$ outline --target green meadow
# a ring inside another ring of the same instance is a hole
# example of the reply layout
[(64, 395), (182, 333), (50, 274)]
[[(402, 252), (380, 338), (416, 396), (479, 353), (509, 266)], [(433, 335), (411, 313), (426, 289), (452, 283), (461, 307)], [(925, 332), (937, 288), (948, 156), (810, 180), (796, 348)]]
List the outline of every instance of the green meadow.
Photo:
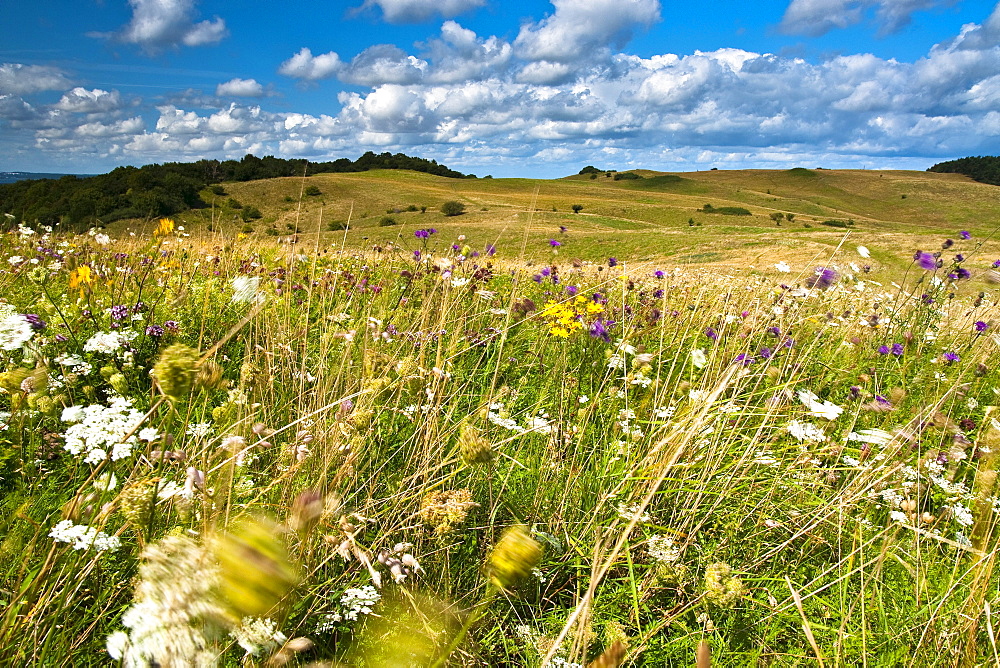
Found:
[[(227, 183), (201, 194), (209, 206), (159, 220), (123, 220), (78, 235), (13, 219), (0, 240), (0, 654), (2, 665), (247, 666), (986, 666), (1000, 662), (997, 645), (1000, 388), (998, 317), (1000, 189), (952, 174), (794, 169), (785, 171), (636, 172), (642, 179), (579, 175), (557, 180), (454, 179), (396, 170)], [(464, 205), (456, 216), (441, 212), (449, 201)]]

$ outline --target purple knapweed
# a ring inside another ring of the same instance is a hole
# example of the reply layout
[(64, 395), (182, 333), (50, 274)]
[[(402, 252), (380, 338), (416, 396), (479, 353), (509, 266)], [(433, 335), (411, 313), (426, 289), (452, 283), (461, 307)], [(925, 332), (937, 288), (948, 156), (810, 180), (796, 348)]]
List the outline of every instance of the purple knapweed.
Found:
[(928, 271), (932, 271), (938, 268), (938, 262), (934, 255), (928, 252), (918, 252), (914, 255), (914, 259), (921, 268)]
[(977, 321), (974, 323), (974, 327), (977, 333), (981, 333), (986, 331), (989, 326), (987, 322), (981, 321)]
[(552, 247), (558, 247), (562, 245), (562, 243), (554, 239), (550, 239), (548, 244)]
[(963, 240), (967, 240), (971, 238), (971, 233), (965, 230), (961, 230), (959, 234), (960, 236)]
[(952, 352), (945, 352), (942, 357), (949, 365), (960, 360), (960, 356), (956, 353)]

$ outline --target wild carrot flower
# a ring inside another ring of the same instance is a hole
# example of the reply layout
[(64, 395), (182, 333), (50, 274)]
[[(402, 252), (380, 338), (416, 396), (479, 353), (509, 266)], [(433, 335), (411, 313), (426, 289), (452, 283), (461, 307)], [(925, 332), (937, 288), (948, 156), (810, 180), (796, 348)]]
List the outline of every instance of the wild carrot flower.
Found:
[(33, 337), (34, 330), (31, 324), (24, 315), (12, 313), (0, 319), (0, 349), (11, 351), (19, 349)]

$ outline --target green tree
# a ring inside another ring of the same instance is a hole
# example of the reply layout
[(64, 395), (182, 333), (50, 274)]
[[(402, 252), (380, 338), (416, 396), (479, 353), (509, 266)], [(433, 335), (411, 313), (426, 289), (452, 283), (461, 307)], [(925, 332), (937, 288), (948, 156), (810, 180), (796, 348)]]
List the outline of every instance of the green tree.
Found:
[(584, 207), (580, 204), (573, 204), (571, 208), (572, 208), (573, 212), (578, 214)]

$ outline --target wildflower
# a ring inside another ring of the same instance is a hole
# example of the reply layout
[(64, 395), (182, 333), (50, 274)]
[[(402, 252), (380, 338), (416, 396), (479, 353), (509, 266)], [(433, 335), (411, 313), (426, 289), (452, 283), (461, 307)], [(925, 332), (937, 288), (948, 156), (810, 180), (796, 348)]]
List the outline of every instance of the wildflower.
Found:
[(711, 327), (705, 328), (704, 335), (712, 341), (715, 341), (720, 337), (716, 330)]
[(0, 319), (0, 349), (11, 351), (19, 349), (32, 338), (34, 331), (32, 325), (26, 317), (20, 314), (14, 313)]
[(99, 463), (108, 457), (108, 449), (112, 462), (131, 456), (131, 448), (137, 443), (134, 435), (123, 441), (126, 435), (133, 431), (143, 419), (143, 413), (131, 407), (132, 400), (115, 396), (108, 407), (97, 404), (84, 407), (74, 406), (63, 409), (61, 417), (62, 421), (74, 423), (65, 431), (63, 449), (74, 455), (83, 455), (86, 463)]
[(810, 416), (821, 417), (831, 420), (836, 419), (843, 412), (842, 408), (828, 401), (820, 402), (815, 394), (806, 390), (802, 390), (797, 393), (800, 400), (807, 408)]
[(963, 240), (967, 240), (971, 238), (971, 233), (965, 230), (961, 230), (959, 234), (960, 236)]
[(870, 252), (868, 248), (864, 246), (857, 246), (857, 251), (858, 255), (864, 258), (870, 258)]
[(805, 282), (807, 287), (812, 288), (827, 289), (833, 285), (837, 280), (839, 276), (838, 272), (834, 269), (829, 267), (817, 267), (814, 275), (807, 278)]
[(260, 277), (256, 276), (238, 276), (232, 280), (232, 285), (234, 292), (232, 299), (232, 303), (259, 303), (265, 300), (264, 295), (259, 292), (260, 282)]
[(705, 599), (710, 603), (725, 608), (732, 607), (745, 593), (745, 588), (737, 576), (733, 574), (732, 567), (722, 562), (709, 565), (706, 570), (705, 577)]
[(807, 423), (796, 420), (791, 420), (786, 427), (787, 431), (799, 442), (811, 441), (814, 442), (822, 442), (826, 440), (826, 436), (823, 429), (811, 423)]
[(692, 363), (696, 368), (701, 369), (705, 367), (707, 363), (707, 357), (704, 350), (705, 349), (698, 348), (691, 350), (691, 359)]
[(946, 363), (951, 364), (960, 360), (960, 356), (956, 353), (952, 352), (945, 352), (942, 356)]
[(927, 271), (932, 271), (938, 268), (938, 261), (933, 254), (926, 252), (918, 252), (914, 255), (914, 259), (921, 268)]
[(341, 607), (340, 611), (326, 614), (321, 617), (321, 621), (316, 628), (316, 632), (327, 632), (334, 629), (333, 624), (342, 621), (357, 621), (361, 615), (370, 615), (381, 597), (373, 585), (365, 585), (358, 588), (350, 588), (344, 591), (339, 601)]
[(554, 239), (550, 239), (548, 244), (552, 247), (558, 247), (562, 245), (562, 243)]
[(608, 326), (612, 323), (604, 321), (601, 319), (596, 319), (590, 326), (588, 334), (593, 338), (600, 339), (607, 343), (611, 342), (611, 336), (608, 330)]
[(611, 256), (608, 260), (608, 265), (609, 267), (613, 267), (617, 266), (618, 262), (616, 258)]
[(168, 218), (161, 218), (158, 222), (157, 228), (154, 231), (154, 237), (167, 236), (173, 232), (175, 225), (173, 220)]
[(784, 261), (780, 261), (774, 265), (776, 270), (782, 273), (790, 273), (791, 269), (789, 265)]
[(153, 368), (152, 374), (164, 395), (172, 401), (177, 401), (187, 396), (191, 391), (197, 371), (198, 353), (194, 349), (179, 343), (175, 343), (164, 350)]
[(975, 331), (978, 333), (982, 333), (986, 331), (989, 326), (987, 322), (981, 321), (976, 321), (974, 324)]
[(482, 434), (480, 430), (467, 422), (463, 422), (459, 430), (458, 443), (460, 455), (464, 463), (471, 465), (489, 462), (493, 459), (494, 453), (489, 442)]
[(507, 529), (496, 545), (491, 555), (488, 570), (491, 582), (496, 586), (502, 588), (507, 588), (528, 576), (540, 560), (542, 551), (539, 543), (533, 539), (523, 527), (515, 526)]
[(83, 348), (84, 352), (95, 352), (109, 354), (116, 352), (120, 349), (128, 342), (125, 334), (121, 332), (106, 332), (100, 331), (91, 336), (85, 343)]
[(478, 506), (472, 499), (471, 493), (467, 488), (458, 490), (440, 491), (429, 492), (421, 501), (421, 508), (416, 514), (425, 524), (434, 527), (434, 533), (438, 535), (448, 534), (464, 522), (470, 510)]
[(116, 551), (122, 544), (118, 538), (99, 531), (93, 527), (82, 525), (77, 525), (71, 520), (63, 520), (56, 524), (48, 534), (56, 542), (72, 543), (73, 550), (87, 550), (93, 547), (97, 551)]
[(667, 536), (654, 535), (649, 538), (647, 545), (647, 552), (651, 558), (658, 562), (669, 563), (675, 563), (680, 557), (680, 547), (676, 545), (674, 539)]
[(278, 630), (276, 622), (268, 618), (247, 617), (243, 619), (239, 627), (231, 631), (229, 635), (246, 651), (247, 655), (258, 657), (265, 653), (269, 654), (282, 645), (288, 638)]
[(146, 335), (151, 337), (158, 338), (163, 336), (165, 332), (164, 328), (158, 325), (149, 325), (145, 331)]
[(414, 231), (414, 236), (419, 239), (425, 239), (429, 237), (428, 231), (424, 229), (421, 229)]

